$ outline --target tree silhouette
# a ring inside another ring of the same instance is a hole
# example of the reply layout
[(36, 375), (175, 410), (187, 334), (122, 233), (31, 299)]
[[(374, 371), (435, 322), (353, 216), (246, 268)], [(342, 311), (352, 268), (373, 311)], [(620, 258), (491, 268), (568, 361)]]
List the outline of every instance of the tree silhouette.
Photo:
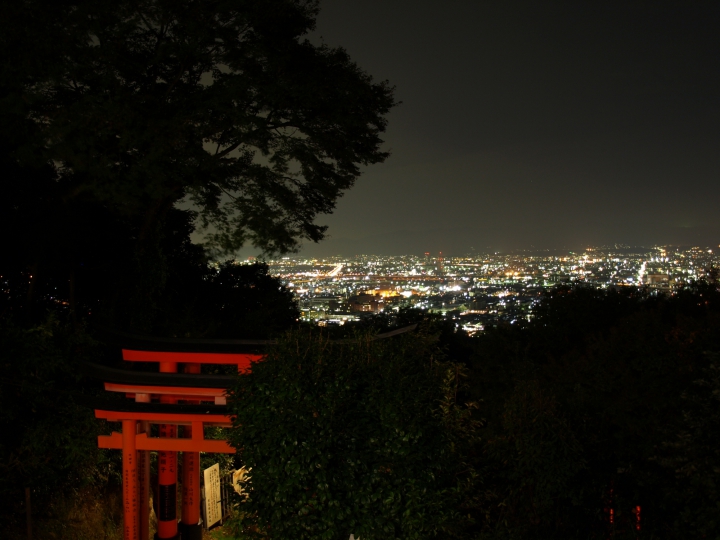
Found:
[(292, 250), (304, 239), (320, 241), (326, 228), (313, 222), (319, 213), (331, 213), (338, 197), (359, 177), (359, 166), (383, 161), (389, 155), (380, 149), (386, 114), (394, 104), (393, 89), (385, 82), (377, 83), (353, 63), (343, 49), (315, 45), (302, 37), (313, 29), (319, 5), (311, 0), (168, 2), (158, 0), (103, 2), (92, 0), (59, 2), (21, 1), (4, 7), (0, 25), (4, 55), (2, 79), (7, 82), (1, 106), (17, 115), (15, 124), (31, 134), (16, 158), (39, 159), (56, 166), (61, 201), (69, 201), (86, 193), (139, 223), (139, 239), (147, 237), (172, 206), (186, 198), (197, 204), (201, 224), (216, 227), (209, 238), (215, 246), (229, 252), (249, 242), (269, 252)]

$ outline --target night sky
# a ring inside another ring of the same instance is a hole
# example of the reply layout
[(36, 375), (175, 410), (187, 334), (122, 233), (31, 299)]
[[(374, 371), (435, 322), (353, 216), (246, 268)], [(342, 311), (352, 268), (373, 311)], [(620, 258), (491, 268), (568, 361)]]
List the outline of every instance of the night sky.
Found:
[(313, 40), (346, 48), (353, 59), (376, 79), (387, 79), (397, 87), (396, 97), (404, 103), (391, 112), (385, 139), (392, 155), (385, 163), (369, 167), (351, 190), (340, 200), (333, 215), (319, 217), (318, 222), (330, 225), (328, 240), (303, 247), (306, 255), (407, 254), (442, 251), (448, 255), (515, 249), (573, 249), (604, 244), (651, 245), (673, 243), (714, 246), (720, 244), (720, 69), (720, 2), (491, 1), (324, 0)]

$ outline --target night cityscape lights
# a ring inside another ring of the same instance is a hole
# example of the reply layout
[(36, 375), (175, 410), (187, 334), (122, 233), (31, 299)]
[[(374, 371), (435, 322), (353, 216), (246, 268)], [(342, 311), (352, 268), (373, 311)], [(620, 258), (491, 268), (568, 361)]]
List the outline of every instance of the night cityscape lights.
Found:
[(405, 307), (423, 309), (455, 321), (456, 327), (474, 334), (503, 322), (513, 324), (522, 318), (529, 319), (532, 306), (539, 301), (543, 291), (560, 284), (580, 284), (600, 288), (639, 286), (671, 294), (680, 284), (704, 277), (719, 263), (717, 251), (712, 248), (663, 246), (642, 248), (618, 245), (609, 247), (588, 248), (581, 252), (527, 252), (491, 253), (469, 257), (444, 257), (440, 254), (393, 256), (360, 255), (351, 258), (339, 257), (315, 258), (287, 257), (267, 261), (271, 272), (296, 296), (304, 319), (322, 325), (338, 325), (380, 313), (391, 314)]

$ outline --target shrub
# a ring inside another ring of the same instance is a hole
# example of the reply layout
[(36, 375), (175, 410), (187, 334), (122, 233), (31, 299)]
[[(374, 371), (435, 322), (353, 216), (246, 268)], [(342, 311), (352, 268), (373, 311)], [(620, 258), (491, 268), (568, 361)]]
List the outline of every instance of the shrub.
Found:
[(458, 404), (457, 397), (465, 373), (462, 366), (445, 361), (434, 336), (424, 332), (375, 341), (367, 334), (345, 343), (328, 340), (326, 335), (299, 331), (286, 334), (263, 362), (256, 364), (249, 375), (239, 377), (228, 402), (236, 418), (230, 438), (245, 466), (251, 467), (250, 497), (241, 507), (238, 537), (253, 533), (273, 538), (322, 539), (348, 538), (351, 533), (365, 540), (399, 538), (407, 539), (463, 536), (471, 520), (462, 508), (478, 477), (467, 461), (476, 443), (478, 423), (471, 418), (471, 406)]
[(5, 435), (0, 442), (0, 500), (4, 517), (9, 513), (22, 515), (24, 500), (23, 493), (25, 486), (33, 489), (33, 509), (41, 513), (51, 500), (96, 481), (107, 481), (113, 470), (113, 463), (104, 460), (111, 457), (97, 448), (97, 436), (101, 430), (91, 408), (87, 406), (88, 389), (84, 388), (78, 364), (79, 358), (89, 353), (94, 345), (84, 333), (71, 331), (67, 326), (51, 316), (41, 325), (29, 329), (17, 326), (6, 319), (0, 325), (0, 428)]

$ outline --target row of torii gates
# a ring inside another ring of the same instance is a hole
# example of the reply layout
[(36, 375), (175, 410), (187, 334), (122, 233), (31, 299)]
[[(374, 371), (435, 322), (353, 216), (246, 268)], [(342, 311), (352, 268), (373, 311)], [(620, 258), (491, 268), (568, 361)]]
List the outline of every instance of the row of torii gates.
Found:
[[(200, 452), (233, 454), (235, 450), (224, 440), (206, 439), (204, 433), (207, 426), (231, 427), (232, 419), (226, 407), (226, 393), (233, 380), (233, 376), (201, 374), (201, 365), (233, 365), (241, 374), (264, 356), (256, 351), (272, 342), (248, 340), (201, 340), (141, 338), (117, 333), (120, 338), (123, 361), (135, 363), (156, 363), (159, 367), (157, 372), (137, 371), (110, 368), (94, 364), (85, 364), (88, 374), (103, 381), (106, 391), (123, 394), (132, 401), (109, 400), (95, 408), (96, 418), (121, 423), (122, 431), (98, 437), (98, 447), (122, 450), (123, 540), (149, 540), (150, 496), (150, 452), (157, 452), (158, 483), (156, 492), (157, 540), (202, 540), (200, 473)], [(182, 505), (179, 523), (177, 514), (178, 476), (178, 453), (181, 453), (182, 465), (181, 491)], [(151, 425), (157, 425), (157, 436), (151, 436)]]
[[(95, 408), (95, 417), (121, 423), (122, 431), (98, 437), (98, 447), (122, 450), (123, 540), (149, 540), (150, 452), (158, 452), (157, 519), (156, 540), (201, 540), (200, 452), (233, 454), (236, 450), (224, 440), (205, 439), (204, 428), (208, 426), (230, 427), (233, 421), (226, 407), (226, 391), (233, 384), (234, 376), (201, 374), (201, 365), (232, 365), (240, 373), (248, 371), (253, 363), (265, 357), (260, 351), (274, 342), (262, 340), (205, 340), (146, 338), (113, 332), (110, 339), (121, 343), (123, 361), (133, 363), (158, 363), (158, 372), (152, 372), (110, 368), (90, 363), (86, 364), (86, 373), (104, 382), (105, 391), (123, 394), (132, 401), (109, 400)], [(179, 523), (177, 513), (178, 453), (182, 453), (182, 475), (181, 484), (182, 509)], [(383, 339), (414, 330), (418, 325), (413, 325), (377, 335), (372, 339)], [(157, 425), (158, 436), (151, 436), (151, 425)], [(354, 340), (336, 340), (347, 343)], [(182, 436), (178, 433), (182, 425)]]

